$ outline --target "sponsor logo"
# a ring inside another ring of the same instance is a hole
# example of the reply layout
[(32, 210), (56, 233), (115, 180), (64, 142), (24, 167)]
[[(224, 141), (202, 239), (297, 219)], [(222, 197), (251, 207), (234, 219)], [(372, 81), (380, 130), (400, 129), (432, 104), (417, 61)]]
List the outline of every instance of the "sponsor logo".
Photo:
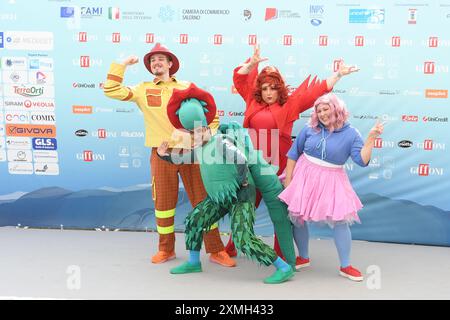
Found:
[(75, 14), (75, 8), (73, 7), (61, 7), (60, 10), (60, 17), (63, 18), (74, 18)]
[(98, 129), (97, 131), (97, 135), (99, 139), (105, 139), (107, 137), (106, 132), (106, 130), (104, 129)]
[(148, 43), (154, 43), (155, 39), (155, 37), (153, 33), (146, 33), (145, 42)]
[(32, 141), (32, 146), (34, 150), (57, 150), (57, 140), (53, 138), (33, 138)]
[(435, 63), (430, 61), (425, 61), (424, 64), (423, 70), (424, 74), (434, 74), (435, 72)]
[(127, 138), (144, 138), (144, 132), (136, 131), (121, 131), (120, 136), (120, 137)]
[(402, 115), (402, 121), (411, 122), (418, 122), (418, 116), (414, 115)]
[(354, 42), (355, 46), (364, 46), (364, 36), (355, 36), (355, 40)]
[(287, 46), (291, 46), (292, 44), (292, 35), (284, 35), (283, 38), (283, 45)]
[(121, 39), (121, 34), (117, 32), (113, 33), (112, 32), (111, 41), (114, 43), (120, 43)]
[(432, 89), (426, 89), (425, 92), (425, 97), (428, 98), (448, 98), (448, 90)]
[(445, 150), (446, 148), (446, 147), (445, 143), (443, 143), (435, 142), (435, 141), (431, 139), (427, 139), (422, 142), (417, 143), (416, 146), (418, 149), (422, 149), (427, 151)]
[(413, 8), (412, 9), (408, 9), (408, 24), (416, 24), (417, 22), (417, 9)]
[(409, 148), (413, 146), (413, 142), (408, 140), (403, 140), (399, 142), (398, 141), (398, 146), (401, 148)]
[(428, 176), (433, 175), (440, 176), (444, 175), (444, 169), (442, 168), (438, 168), (432, 167), (431, 168), (429, 164), (419, 164), (419, 166), (410, 168), (410, 173), (415, 175), (424, 176)]
[(215, 34), (214, 37), (214, 45), (222, 45), (223, 41), (223, 36), (220, 34)]
[(425, 116), (422, 118), (423, 122), (448, 122), (448, 117), (435, 117)]
[(11, 71), (26, 70), (27, 68), (27, 62), (26, 58), (20, 57), (2, 57), (1, 60), (1, 66), (3, 70), (13, 70)]
[(244, 19), (245, 21), (249, 21), (250, 20), (252, 16), (252, 12), (250, 10), (246, 9), (243, 12)]
[(310, 5), (310, 11), (309, 9), (310, 15), (310, 21), (313, 26), (318, 26), (322, 24), (322, 22), (324, 11), (324, 5)]
[(82, 154), (80, 153), (76, 154), (77, 161), (78, 160), (82, 160), (86, 162), (101, 161), (105, 161), (106, 159), (105, 155), (103, 154), (99, 154), (95, 153), (91, 150), (84, 150)]
[(179, 43), (182, 44), (187, 44), (188, 42), (188, 34), (180, 34), (179, 39)]
[(257, 35), (253, 35), (255, 34), (251, 35), (248, 35), (248, 44), (254, 46), (252, 45), (256, 45), (257, 41)]
[(4, 34), (6, 41), (4, 44), (4, 49), (17, 50), (47, 51), (53, 50), (53, 32), (44, 32), (22, 31), (9, 31)]
[(175, 10), (173, 10), (171, 6), (167, 5), (165, 6), (160, 8), (158, 16), (163, 22), (168, 22), (174, 20)]
[(101, 7), (81, 7), (81, 17), (84, 18), (88, 18), (101, 17), (103, 14), (103, 8)]
[(218, 9), (182, 9), (182, 20), (186, 20), (197, 21), (201, 20), (202, 16), (209, 15), (216, 17), (220, 15), (229, 15), (231, 10), (225, 9), (226, 10)]
[(34, 87), (36, 86), (28, 87), (24, 87), (14, 86), (14, 93), (25, 97), (35, 97), (42, 96), (44, 93), (44, 88), (42, 87)]
[(0, 32), (0, 48), (4, 48), (4, 33), (2, 32)]
[(56, 117), (54, 113), (31, 113), (31, 124), (55, 124), (56, 120)]
[(438, 37), (429, 37), (428, 44), (428, 46), (434, 48), (434, 47), (438, 47)]
[(52, 111), (55, 109), (55, 105), (53, 100), (39, 100), (35, 99), (31, 100), (21, 98), (23, 99), (7, 99), (4, 101), (4, 105), (6, 109), (11, 110), (20, 110), (24, 108), (27, 110), (34, 111), (32, 110), (36, 111), (47, 110)]
[(72, 84), (73, 88), (77, 88), (82, 89), (80, 88), (87, 89), (92, 89), (96, 87), (97, 86), (93, 83), (74, 83)]
[(22, 124), (26, 123), (30, 123), (30, 118), (28, 113), (26, 112), (6, 112), (5, 115), (5, 122), (7, 123)]
[(80, 130), (75, 131), (75, 135), (79, 137), (84, 137), (88, 135), (88, 131), (83, 129), (78, 129)]
[(8, 161), (13, 162), (31, 162), (32, 160), (32, 154), (31, 150), (26, 150), (19, 149), (15, 150), (7, 150), (7, 155)]
[(88, 56), (80, 56), (80, 67), (85, 68), (91, 67), (90, 66), (90, 57)]
[(401, 43), (401, 37), (399, 36), (393, 36), (391, 39), (391, 46), (394, 47), (400, 47)]
[(244, 112), (239, 112), (231, 111), (227, 114), (232, 117), (237, 116), (244, 116)]
[(385, 9), (349, 9), (349, 23), (375, 24), (384, 24), (385, 18)]
[(49, 125), (37, 125), (25, 124), (21, 125), (17, 124), (6, 124), (6, 135), (9, 136), (35, 137), (56, 137), (56, 127)]
[(79, 106), (76, 105), (72, 106), (72, 112), (75, 114), (92, 114), (93, 108), (92, 106)]
[(6, 140), (6, 145), (8, 149), (31, 149), (32, 145), (31, 143), (31, 139), (26, 137), (7, 137)]
[(87, 32), (79, 32), (78, 37), (78, 41), (81, 42), (87, 42), (88, 38), (87, 36)]
[(320, 36), (319, 37), (319, 42), (318, 40), (319, 46), (328, 46), (328, 36), (326, 35), (322, 35)]
[(49, 58), (33, 58), (29, 60), (29, 69), (43, 71), (52, 71), (53, 69), (53, 59)]
[(33, 164), (31, 163), (23, 163), (9, 162), (8, 165), (8, 170), (10, 174), (33, 174)]
[(58, 161), (58, 155), (57, 151), (47, 150), (37, 150), (33, 152), (33, 158), (34, 162), (46, 162), (57, 163)]
[(300, 14), (298, 12), (294, 12), (291, 10), (279, 10), (275, 8), (266, 8), (265, 17), (265, 21), (268, 21), (278, 19), (286, 19), (301, 18)]
[(34, 173), (37, 175), (59, 175), (59, 165), (56, 163), (35, 163), (34, 166)]

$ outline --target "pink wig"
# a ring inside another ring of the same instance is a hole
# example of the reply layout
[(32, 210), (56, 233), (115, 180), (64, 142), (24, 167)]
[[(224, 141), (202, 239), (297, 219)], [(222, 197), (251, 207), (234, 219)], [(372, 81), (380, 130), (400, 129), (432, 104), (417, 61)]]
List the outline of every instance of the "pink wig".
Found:
[(317, 106), (321, 104), (328, 104), (331, 110), (330, 124), (328, 128), (330, 132), (331, 132), (342, 127), (347, 119), (348, 119), (349, 113), (343, 100), (342, 100), (332, 93), (328, 93), (318, 98), (314, 103), (314, 110), (309, 121), (310, 126), (317, 131), (320, 131), (319, 125), (320, 123), (317, 113)]

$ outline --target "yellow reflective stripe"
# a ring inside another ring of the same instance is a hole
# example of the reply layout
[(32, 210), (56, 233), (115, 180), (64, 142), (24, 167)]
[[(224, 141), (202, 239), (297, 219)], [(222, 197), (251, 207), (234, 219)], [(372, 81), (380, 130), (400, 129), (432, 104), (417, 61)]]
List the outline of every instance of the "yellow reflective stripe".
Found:
[(156, 218), (167, 218), (174, 217), (175, 213), (175, 207), (174, 209), (166, 210), (165, 211), (155, 210), (155, 214)]
[(167, 227), (163, 227), (157, 226), (157, 230), (159, 234), (167, 234), (174, 233), (174, 224), (173, 226)]
[(211, 230), (218, 228), (218, 223), (217, 222), (213, 224), (210, 229)]

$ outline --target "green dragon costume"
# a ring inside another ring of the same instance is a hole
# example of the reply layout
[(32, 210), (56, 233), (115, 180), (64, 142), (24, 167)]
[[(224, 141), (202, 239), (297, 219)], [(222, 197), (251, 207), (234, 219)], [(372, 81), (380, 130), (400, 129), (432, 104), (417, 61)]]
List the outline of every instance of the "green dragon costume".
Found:
[[(175, 163), (194, 161), (199, 163), (202, 178), (207, 194), (205, 200), (198, 204), (187, 217), (185, 222), (186, 234), (186, 249), (191, 251), (189, 261), (171, 270), (172, 275), (202, 271), (199, 256), (204, 232), (207, 232), (212, 225), (229, 213), (233, 239), (238, 250), (248, 257), (266, 266), (273, 264), (277, 269), (274, 274), (264, 280), (265, 283), (281, 283), (293, 277), (295, 266), (295, 254), (293, 245), (292, 226), (289, 220), (286, 206), (276, 198), (284, 190), (274, 169), (264, 160), (262, 154), (253, 148), (247, 131), (238, 124), (221, 125), (217, 134), (212, 135), (207, 127), (208, 121), (216, 111), (214, 100), (210, 94), (192, 84), (187, 90), (175, 90), (167, 108), (169, 119), (176, 128), (187, 130), (194, 134), (200, 134), (202, 142), (189, 153), (179, 154), (158, 150), (158, 154), (162, 159)], [(256, 186), (261, 190), (283, 253), (288, 263), (283, 261), (272, 248), (256, 237), (253, 228), (255, 217), (254, 199)]]

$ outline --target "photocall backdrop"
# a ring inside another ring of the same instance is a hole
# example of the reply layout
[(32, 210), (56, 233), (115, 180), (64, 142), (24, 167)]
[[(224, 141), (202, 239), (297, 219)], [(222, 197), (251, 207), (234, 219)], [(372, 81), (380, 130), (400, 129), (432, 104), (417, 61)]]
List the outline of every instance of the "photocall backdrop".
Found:
[[(376, 141), (371, 162), (367, 168), (360, 168), (350, 160), (345, 166), (353, 185), (365, 206), (360, 213), (362, 224), (353, 226), (353, 238), (377, 241), (441, 245), (450, 246), (450, 190), (449, 127), (450, 1), (377, 1), (376, 6), (370, 1), (238, 1), (221, 2), (201, 1), (126, 1), (0, 0), (0, 226), (11, 226), (155, 230), (154, 208), (151, 196), (149, 150), (144, 147), (144, 127), (141, 112), (133, 103), (116, 101), (103, 96), (102, 87), (111, 62), (133, 55), (140, 56), (140, 63), (127, 69), (124, 82), (128, 86), (153, 79), (142, 63), (142, 57), (158, 42), (165, 44), (179, 57), (182, 65), (176, 77), (193, 82), (215, 95), (221, 122), (237, 121), (242, 123), (245, 104), (232, 86), (232, 70), (252, 55), (254, 43), (260, 43), (262, 56), (270, 58), (267, 64), (278, 66), (291, 88), (296, 88), (310, 73), (324, 80), (336, 70), (336, 61), (342, 57), (348, 65), (357, 65), (362, 70), (343, 78), (333, 90), (346, 102), (351, 115), (349, 120), (365, 137), (378, 118), (386, 122), (384, 134)], [(263, 204), (257, 211), (256, 232), (261, 235), (273, 235), (273, 228)], [(181, 186), (176, 217), (176, 229), (183, 230), (183, 219), (191, 207)], [(296, 123), (292, 133), (293, 138), (307, 122), (310, 111), (306, 111)], [(314, 236), (329, 236), (329, 228), (313, 227)], [(221, 231), (230, 231), (226, 220), (221, 223)]]

